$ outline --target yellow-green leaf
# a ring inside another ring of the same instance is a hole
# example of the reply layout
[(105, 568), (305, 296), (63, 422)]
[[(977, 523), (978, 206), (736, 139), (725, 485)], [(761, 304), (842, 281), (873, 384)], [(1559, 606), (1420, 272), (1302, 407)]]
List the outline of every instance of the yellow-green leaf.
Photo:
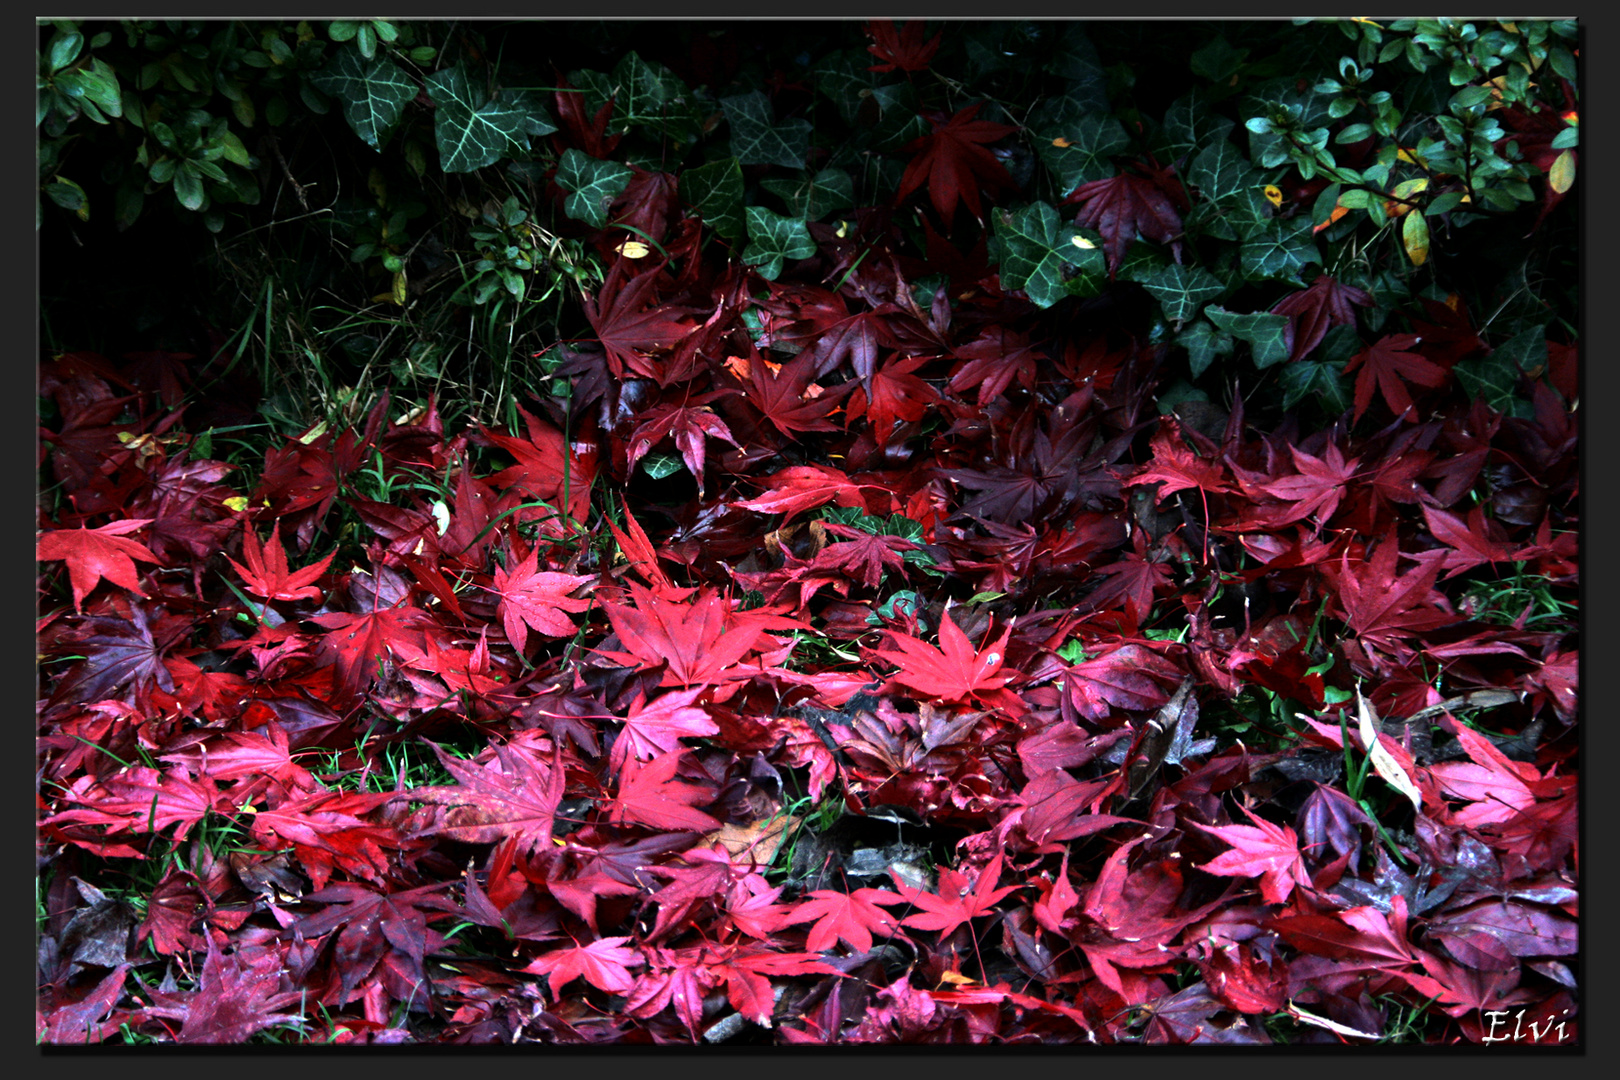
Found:
[(1402, 237), (1403, 245), (1412, 263), (1419, 266), (1425, 262), (1429, 252), (1430, 241), (1428, 228), (1424, 216), (1419, 212), (1406, 214), (1402, 228)]
[(1564, 194), (1573, 186), (1576, 168), (1573, 151), (1566, 149), (1555, 160), (1548, 173), (1548, 181), (1552, 190), (1559, 194)]

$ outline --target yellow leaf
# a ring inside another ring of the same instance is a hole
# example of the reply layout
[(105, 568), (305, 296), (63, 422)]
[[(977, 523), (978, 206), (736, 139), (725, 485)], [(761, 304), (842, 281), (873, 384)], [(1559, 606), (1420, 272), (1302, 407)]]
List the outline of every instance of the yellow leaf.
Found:
[(246, 496), (236, 496), (234, 497), (229, 497), (223, 500), (224, 505), (231, 510), (239, 513), (245, 511), (250, 502)]
[(1402, 239), (1403, 245), (1413, 265), (1420, 266), (1426, 261), (1430, 246), (1429, 231), (1425, 219), (1421, 213), (1413, 213), (1406, 216), (1402, 229)]
[(637, 240), (629, 240), (620, 245), (615, 250), (630, 259), (640, 259), (646, 257), (652, 249), (646, 244)]
[(1421, 813), (1422, 800), (1414, 783), (1399, 763), (1379, 741), (1376, 715), (1358, 687), (1357, 692), (1359, 731), (1363, 743), (1374, 770), (1389, 784), (1412, 801), (1415, 808)]
[(402, 269), (393, 274), (392, 286), (389, 300), (397, 306), (404, 307), (408, 294), (408, 284), (406, 272)]
[(1566, 149), (1560, 154), (1551, 167), (1548, 174), (1548, 181), (1551, 189), (1559, 194), (1563, 194), (1570, 190), (1574, 182), (1576, 165), (1572, 150)]
[(1083, 236), (1077, 234), (1072, 238), (1071, 243), (1077, 247), (1086, 250), (1094, 249), (1096, 245), (1091, 241)]
[(1071, 141), (1061, 137), (1057, 137), (1052, 140), (1052, 146), (1060, 148), (1067, 148), (1073, 145)]
[(1274, 185), (1267, 185), (1263, 188), (1263, 192), (1268, 201), (1270, 201), (1274, 207), (1280, 208), (1283, 198), (1280, 188)]
[(1426, 169), (1428, 167), (1425, 159), (1414, 151), (1404, 147), (1398, 147), (1397, 152), (1397, 159), (1411, 164), (1415, 164)]

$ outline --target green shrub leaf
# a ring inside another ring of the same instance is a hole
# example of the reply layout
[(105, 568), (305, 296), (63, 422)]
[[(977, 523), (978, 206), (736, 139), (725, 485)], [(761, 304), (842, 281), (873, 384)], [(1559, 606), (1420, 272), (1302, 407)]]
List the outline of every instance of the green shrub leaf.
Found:
[(568, 217), (584, 222), (596, 229), (606, 226), (610, 204), (627, 188), (633, 170), (621, 163), (596, 159), (574, 148), (568, 148), (559, 161), (555, 177), (558, 186), (567, 193), (564, 203), (564, 210)]
[(852, 207), (855, 203), (853, 182), (845, 170), (834, 168), (822, 169), (812, 177), (791, 178), (781, 177), (762, 179), (761, 186), (766, 190), (780, 197), (787, 203), (792, 214), (810, 220), (819, 220), (830, 213)]

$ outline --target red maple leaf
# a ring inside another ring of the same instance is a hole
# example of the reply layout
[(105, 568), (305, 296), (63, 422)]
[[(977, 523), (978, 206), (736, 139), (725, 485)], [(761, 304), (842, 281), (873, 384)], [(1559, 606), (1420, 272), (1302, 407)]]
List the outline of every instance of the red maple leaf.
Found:
[(1354, 420), (1358, 421), (1370, 403), (1375, 387), (1394, 414), (1404, 419), (1414, 406), (1405, 384), (1411, 382), (1433, 389), (1444, 385), (1448, 371), (1417, 353), (1409, 350), (1423, 339), (1414, 334), (1386, 335), (1373, 345), (1355, 355), (1344, 367), (1345, 374), (1361, 369), (1356, 381)]
[(946, 223), (950, 221), (958, 204), (964, 201), (975, 218), (983, 220), (979, 193), (980, 183), (996, 189), (1010, 189), (1015, 185), (1000, 162), (983, 144), (992, 143), (1018, 131), (1014, 126), (974, 120), (982, 105), (976, 104), (960, 110), (947, 121), (942, 113), (927, 115), (934, 131), (906, 145), (915, 155), (905, 168), (896, 200), (897, 205), (919, 188), (926, 187), (931, 201)]
[(1023, 886), (1017, 885), (996, 888), (1002, 868), (1002, 855), (998, 852), (971, 883), (965, 874), (940, 866), (937, 890), (931, 893), (909, 886), (891, 871), (901, 898), (925, 910), (906, 917), (901, 924), (919, 929), (938, 931), (942, 940), (960, 926), (979, 916), (990, 913), (998, 900)]
[(1318, 345), (1333, 325), (1355, 325), (1355, 316), (1351, 305), (1370, 306), (1373, 301), (1369, 294), (1358, 288), (1341, 284), (1327, 274), (1320, 274), (1307, 289), (1296, 291), (1281, 299), (1270, 309), (1273, 314), (1288, 316), (1290, 320), (1289, 335), (1292, 344), (1290, 361), (1300, 360)]
[(613, 823), (632, 822), (663, 830), (711, 831), (722, 826), (720, 821), (694, 807), (713, 801), (715, 789), (673, 780), (683, 751), (673, 751), (659, 756), (643, 767), (629, 757), (620, 773), (618, 794), (609, 803)]
[(649, 411), (630, 437), (627, 452), (627, 469), (633, 469), (638, 461), (667, 435), (672, 435), (688, 470), (697, 482), (699, 497), (703, 496), (704, 462), (707, 435), (721, 438), (735, 446), (737, 442), (722, 419), (701, 403), (719, 395), (704, 394), (685, 405), (662, 404)]
[(1035, 388), (1037, 364), (1044, 356), (1038, 345), (1030, 342), (1027, 334), (1001, 327), (982, 332), (975, 341), (955, 348), (952, 355), (967, 362), (956, 371), (947, 387), (952, 394), (964, 394), (969, 388), (978, 387), (977, 404), (982, 408), (1005, 392), (1015, 378), (1027, 391)]
[(586, 522), (590, 508), (590, 490), (596, 475), (595, 462), (578, 456), (565, 444), (563, 433), (549, 423), (534, 416), (519, 406), (518, 411), (523, 418), (529, 435), (527, 440), (480, 428), (483, 435), (518, 460), (515, 464), (488, 478), (491, 483), (503, 487), (516, 487), (529, 499), (544, 501), (567, 512), (578, 522)]
[(323, 653), (334, 660), (340, 691), (352, 696), (364, 692), (376, 678), (381, 663), (395, 656), (407, 661), (422, 659), (426, 654), (421, 632), (433, 623), (427, 613), (401, 600), (393, 605), (359, 613), (330, 612), (312, 616), (312, 620), (329, 631), (322, 639)]
[(820, 551), (811, 563), (810, 567), (845, 570), (851, 577), (857, 577), (869, 588), (876, 588), (882, 576), (884, 567), (903, 569), (905, 552), (919, 549), (919, 544), (893, 535), (877, 535), (834, 522), (825, 522), (822, 527), (828, 532), (850, 539), (829, 544)]
[(863, 416), (868, 418), (867, 432), (878, 446), (885, 446), (897, 422), (915, 422), (924, 416), (930, 404), (938, 400), (939, 394), (933, 387), (912, 372), (930, 361), (929, 357), (912, 357), (892, 361), (874, 371), (866, 388), (855, 391), (846, 413), (852, 422)]
[(767, 617), (732, 611), (732, 604), (717, 593), (705, 590), (689, 603), (672, 602), (632, 581), (629, 586), (634, 606), (609, 603), (602, 605), (626, 652), (597, 650), (601, 656), (645, 669), (668, 665), (660, 686), (689, 686), (721, 682), (729, 677), (729, 670), (758, 645)]
[(828, 417), (839, 401), (860, 384), (856, 380), (828, 389), (813, 383), (815, 369), (812, 356), (802, 353), (777, 368), (755, 355), (749, 359), (745, 389), (748, 399), (772, 425), (790, 438), (801, 431), (837, 431), (838, 427)]
[(45, 531), (36, 540), (36, 560), (63, 560), (67, 562), (76, 611), (82, 611), (82, 600), (102, 578), (144, 597), (132, 558), (157, 564), (161, 562), (148, 548), (124, 535), (147, 526), (151, 519), (124, 519), (93, 529), (87, 528)]
[(215, 936), (210, 934), (207, 952), (194, 988), (183, 992), (145, 988), (152, 1004), (136, 1013), (140, 1017), (174, 1019), (182, 1022), (174, 1040), (181, 1043), (222, 1044), (240, 1043), (259, 1030), (281, 1024), (298, 1024), (298, 1014), (278, 1011), (299, 1001), (305, 993), (297, 989), (279, 989), (285, 971), (284, 958), (287, 947), (240, 946), (227, 954), (221, 952)]
[(551, 994), (556, 998), (561, 987), (581, 976), (593, 986), (610, 993), (623, 994), (631, 990), (635, 982), (628, 969), (641, 966), (644, 961), (638, 949), (622, 947), (630, 938), (626, 936), (599, 938), (586, 945), (554, 950), (535, 960), (520, 970), (526, 973), (547, 975)]
[(790, 466), (757, 481), (767, 488), (764, 493), (752, 499), (740, 501), (734, 505), (761, 513), (781, 513), (788, 516), (832, 502), (840, 506), (858, 507), (864, 511), (870, 508), (862, 492), (863, 485), (853, 483), (847, 474), (831, 466), (808, 464)]
[(973, 697), (985, 702), (1006, 703), (1007, 698), (1018, 699), (1004, 688), (1013, 675), (996, 673), (1002, 669), (1011, 627), (1006, 628), (997, 640), (981, 650), (976, 650), (954, 622), (948, 608), (944, 611), (939, 631), (939, 648), (912, 636), (895, 632), (889, 634), (896, 648), (874, 650), (876, 656), (901, 668), (891, 678), (927, 696), (945, 701), (962, 701)]
[(1164, 244), (1173, 243), (1182, 233), (1182, 220), (1166, 194), (1150, 180), (1121, 172), (1114, 177), (1082, 184), (1064, 202), (1081, 204), (1076, 219), (1076, 224), (1101, 231), (1111, 281), (1115, 275), (1131, 242), (1139, 236)]
[(498, 566), (494, 572), (492, 592), (500, 597), (499, 607), (508, 640), (520, 655), (525, 652), (529, 628), (551, 638), (571, 638), (578, 629), (566, 613), (588, 611), (594, 601), (569, 595), (576, 589), (594, 580), (593, 575), (575, 575), (538, 569), (539, 544), (511, 570)]
[(301, 898), (307, 903), (325, 903), (325, 908), (299, 920), (296, 925), (301, 938), (313, 940), (340, 927), (334, 947), (340, 983), (337, 1001), (344, 1001), (360, 995), (366, 983), (379, 982), (390, 996), (402, 1002), (424, 1001), (428, 994), (423, 964), (426, 952), (444, 947), (445, 939), (427, 925), (430, 918), (447, 918), (443, 902), (437, 895), (445, 886), (441, 882), (390, 893), (352, 882), (330, 884)]
[(1499, 522), (1486, 517), (1484, 504), (1477, 505), (1469, 512), (1466, 520), (1447, 511), (1424, 504), (1420, 507), (1434, 538), (1452, 549), (1445, 557), (1446, 579), (1483, 564), (1523, 559), (1523, 555), (1507, 538), (1505, 530)]
[(279, 539), (279, 520), (273, 527), (271, 538), (262, 545), (251, 525), (244, 530), (243, 553), (248, 565), (244, 567), (233, 560), (227, 559), (243, 579), (249, 591), (268, 600), (320, 599), (322, 592), (313, 583), (325, 572), (335, 555), (335, 551), (316, 563), (297, 571), (290, 571), (286, 553)]
[(444, 768), (459, 781), (455, 787), (416, 787), (405, 793), (411, 801), (437, 806), (429, 824), (417, 829), (417, 835), (434, 834), (467, 843), (488, 843), (513, 838), (523, 851), (550, 845), (556, 812), (565, 788), (565, 775), (560, 750), (554, 750), (551, 763), (543, 762), (526, 746), (497, 743), (493, 746), (493, 760), (481, 765), (463, 760), (430, 743)]
[(630, 706), (623, 728), (613, 746), (610, 758), (610, 770), (621, 772), (626, 757), (632, 756), (642, 760), (680, 749), (681, 737), (698, 737), (716, 734), (720, 730), (706, 709), (694, 705), (695, 700), (706, 692), (706, 687), (699, 686), (690, 689), (663, 693), (649, 705), (640, 690)]
[(866, 33), (874, 40), (867, 50), (884, 62), (868, 67), (870, 71), (886, 72), (897, 68), (909, 72), (925, 71), (939, 47), (941, 32), (937, 33), (925, 43), (922, 38), (926, 26), (919, 20), (909, 20), (897, 31), (893, 20), (871, 20), (866, 25)]
[(655, 291), (659, 272), (656, 268), (636, 274), (626, 285), (625, 276), (633, 262), (621, 256), (610, 269), (598, 293), (582, 301), (586, 316), (605, 350), (608, 366), (615, 378), (624, 379), (626, 370), (663, 382), (663, 366), (649, 354), (673, 347), (694, 328), (690, 309), (658, 302)]
[(1334, 598), (1346, 621), (1358, 636), (1388, 647), (1397, 648), (1400, 639), (1461, 621), (1444, 598), (1432, 589), (1445, 563), (1445, 551), (1424, 552), (1417, 566), (1404, 575), (1397, 576), (1398, 542), (1393, 532), (1379, 543), (1371, 559), (1351, 563), (1348, 550), (1337, 565), (1325, 564), (1321, 570), (1335, 587)]
[(808, 894), (810, 898), (794, 908), (794, 915), (790, 922), (797, 923), (818, 920), (807, 936), (806, 949), (818, 953), (827, 951), (840, 939), (861, 953), (872, 950), (874, 933), (890, 936), (898, 932), (898, 922), (894, 916), (877, 905), (891, 905), (905, 902), (901, 896), (887, 890), (860, 887), (849, 894), (832, 890), (815, 890)]
[(1222, 827), (1198, 825), (1202, 830), (1227, 841), (1233, 847), (1200, 868), (1209, 873), (1224, 876), (1257, 876), (1261, 878), (1261, 896), (1266, 903), (1283, 903), (1298, 882), (1310, 880), (1300, 852), (1297, 834), (1287, 826), (1279, 827), (1255, 816), (1245, 807), (1239, 807), (1255, 826), (1234, 825)]
[(1153, 460), (1121, 485), (1125, 487), (1157, 482), (1165, 484), (1157, 491), (1156, 502), (1161, 503), (1168, 496), (1179, 490), (1196, 488), (1205, 494), (1234, 491), (1235, 487), (1227, 477), (1225, 467), (1200, 456), (1191, 449), (1183, 436), (1180, 423), (1172, 416), (1161, 417), (1159, 428), (1151, 441)]
[(1319, 528), (1330, 520), (1360, 463), (1358, 457), (1346, 460), (1336, 444), (1329, 443), (1323, 458), (1312, 457), (1290, 443), (1288, 450), (1299, 472), (1292, 476), (1285, 476), (1259, 486), (1260, 490), (1281, 499), (1293, 501), (1291, 505), (1263, 522), (1266, 527), (1276, 528), (1315, 515)]

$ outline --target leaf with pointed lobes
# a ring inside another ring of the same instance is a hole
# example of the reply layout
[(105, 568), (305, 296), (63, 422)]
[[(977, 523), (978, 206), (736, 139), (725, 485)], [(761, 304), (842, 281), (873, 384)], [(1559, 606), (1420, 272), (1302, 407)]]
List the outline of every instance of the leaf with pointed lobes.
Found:
[(560, 748), (554, 748), (550, 764), (544, 762), (528, 747), (495, 743), (494, 760), (481, 765), (455, 757), (429, 742), (443, 766), (459, 782), (457, 786), (417, 787), (407, 793), (410, 800), (438, 806), (431, 824), (418, 833), (436, 835), (466, 843), (492, 843), (509, 837), (516, 839), (525, 851), (550, 845), (557, 811), (565, 788), (565, 772)]
[(622, 730), (611, 751), (609, 768), (616, 773), (621, 771), (627, 756), (646, 761), (659, 754), (679, 750), (681, 737), (698, 737), (717, 734), (721, 729), (710, 717), (707, 710), (694, 704), (708, 689), (700, 686), (685, 690), (665, 692), (649, 703), (639, 690), (631, 705)]
[(296, 571), (290, 571), (286, 553), (279, 539), (279, 521), (276, 522), (269, 540), (262, 545), (251, 525), (244, 532), (243, 553), (248, 565), (244, 567), (233, 560), (227, 559), (246, 583), (249, 592), (269, 600), (319, 599), (323, 593), (312, 584), (325, 572), (335, 555), (335, 551), (317, 563)]
[(1411, 349), (1422, 341), (1417, 334), (1395, 334), (1382, 337), (1379, 341), (1352, 357), (1343, 370), (1347, 375), (1359, 368), (1354, 394), (1355, 404), (1354, 420), (1359, 421), (1369, 405), (1376, 388), (1396, 417), (1405, 417), (1414, 406), (1405, 384), (1414, 383), (1431, 389), (1443, 386), (1448, 376), (1447, 370)]
[(36, 542), (36, 561), (63, 560), (67, 562), (76, 611), (82, 611), (82, 600), (103, 578), (140, 596), (146, 596), (140, 587), (133, 559), (158, 564), (162, 562), (147, 547), (123, 535), (150, 525), (152, 519), (128, 519), (110, 523), (93, 530), (85, 528), (47, 531), (40, 534)]
[(957, 626), (948, 608), (944, 611), (939, 632), (940, 647), (936, 647), (909, 635), (893, 632), (889, 635), (897, 648), (875, 650), (875, 656), (901, 668), (893, 675), (893, 680), (929, 697), (949, 701), (962, 701), (972, 698), (1001, 703), (1004, 697), (1015, 697), (1003, 689), (1013, 676), (1009, 674), (996, 674), (1003, 668), (1004, 652), (1012, 627), (1007, 627), (996, 641), (981, 650), (976, 650)]
[(717, 794), (712, 788), (686, 783), (673, 779), (683, 751), (670, 751), (642, 766), (633, 758), (627, 759), (620, 774), (618, 795), (609, 802), (611, 821), (616, 824), (629, 822), (663, 830), (683, 830), (706, 832), (719, 828), (721, 821), (694, 807), (713, 801)]
[(510, 569), (498, 566), (494, 572), (492, 592), (500, 597), (499, 608), (508, 641), (520, 655), (524, 653), (530, 628), (550, 638), (571, 638), (578, 629), (567, 613), (587, 611), (593, 606), (593, 600), (570, 595), (574, 590), (595, 580), (594, 575), (573, 575), (559, 572), (538, 570), (539, 547), (537, 543), (522, 561)]
[(1370, 306), (1374, 300), (1368, 293), (1356, 287), (1341, 284), (1327, 274), (1320, 274), (1309, 288), (1296, 291), (1278, 301), (1270, 310), (1272, 314), (1288, 316), (1290, 320), (1289, 332), (1292, 342), (1289, 360), (1296, 363), (1320, 344), (1331, 327), (1339, 325), (1355, 326), (1355, 315), (1352, 306)]
[(733, 610), (732, 603), (718, 593), (705, 590), (689, 603), (672, 602), (632, 581), (629, 586), (634, 605), (604, 604), (604, 609), (626, 651), (597, 650), (599, 656), (644, 670), (668, 664), (660, 686), (697, 686), (724, 682), (733, 676), (731, 670), (749, 652), (771, 640), (764, 630), (775, 623), (775, 617)]
[(631, 435), (627, 455), (627, 470), (633, 470), (637, 462), (667, 435), (672, 436), (690, 473), (696, 479), (700, 499), (703, 494), (704, 464), (707, 435), (723, 439), (734, 446), (738, 445), (724, 421), (705, 405), (697, 403), (720, 395), (706, 394), (687, 405), (660, 405), (651, 410)]
[(622, 532), (610, 519), (608, 525), (621, 554), (629, 565), (630, 570), (638, 576), (658, 594), (682, 601), (695, 590), (678, 588), (660, 566), (656, 550), (650, 538), (625, 504), (621, 503), (626, 525)]
[(529, 500), (537, 500), (563, 509), (578, 522), (585, 523), (590, 511), (590, 490), (597, 474), (592, 456), (581, 457), (565, 444), (563, 433), (551, 424), (531, 414), (519, 406), (517, 410), (525, 422), (528, 438), (524, 439), (481, 428), (482, 435), (515, 458), (517, 463), (487, 478), (490, 483), (501, 488), (515, 488)]
[(974, 119), (983, 104), (975, 104), (959, 111), (947, 120), (942, 113), (927, 115), (934, 131), (907, 144), (905, 148), (916, 153), (905, 169), (896, 198), (897, 205), (919, 188), (926, 188), (933, 205), (948, 225), (959, 203), (964, 203), (976, 219), (983, 220), (983, 214), (979, 192), (981, 184), (994, 189), (1010, 189), (1015, 186), (1005, 168), (986, 146), (1018, 131), (1018, 127)]
[(869, 67), (871, 71), (886, 72), (898, 69), (909, 72), (926, 70), (938, 49), (942, 31), (937, 32), (930, 40), (923, 41), (925, 26), (921, 20), (909, 20), (898, 30), (892, 20), (873, 20), (866, 23), (866, 33), (874, 41), (866, 50), (883, 62)]
[(1245, 807), (1240, 807), (1255, 825), (1207, 826), (1199, 824), (1199, 828), (1228, 842), (1232, 848), (1200, 868), (1209, 873), (1224, 876), (1257, 876), (1261, 878), (1261, 896), (1266, 903), (1284, 903), (1298, 882), (1311, 880), (1300, 855), (1297, 833), (1287, 826), (1279, 827), (1255, 816)]
[(929, 893), (908, 885), (891, 869), (901, 898), (925, 910), (905, 918), (901, 924), (923, 930), (938, 930), (942, 941), (960, 926), (979, 916), (991, 913), (997, 900), (1022, 887), (1018, 884), (997, 888), (1003, 861), (1002, 855), (998, 852), (971, 883), (966, 875), (945, 867), (939, 867), (938, 891)]
[(1174, 206), (1164, 192), (1150, 180), (1124, 172), (1113, 177), (1082, 184), (1064, 200), (1068, 203), (1079, 203), (1081, 208), (1076, 217), (1076, 224), (1102, 232), (1110, 279), (1114, 279), (1130, 245), (1138, 236), (1163, 244), (1175, 242), (1182, 232), (1182, 221)]
[(849, 894), (832, 890), (817, 890), (810, 893), (810, 898), (796, 907), (792, 922), (797, 923), (818, 920), (807, 937), (806, 949), (818, 953), (830, 950), (836, 941), (842, 940), (859, 952), (868, 952), (873, 948), (873, 933), (891, 936), (899, 931), (897, 918), (877, 905), (890, 906), (904, 902), (903, 897), (887, 890), (860, 887)]
[(558, 998), (561, 988), (577, 978), (584, 977), (589, 984), (609, 993), (622, 994), (629, 992), (635, 986), (635, 980), (628, 969), (641, 966), (644, 961), (638, 949), (622, 947), (630, 938), (626, 936), (601, 938), (586, 945), (551, 951), (521, 969), (525, 974), (546, 974), (553, 999)]

